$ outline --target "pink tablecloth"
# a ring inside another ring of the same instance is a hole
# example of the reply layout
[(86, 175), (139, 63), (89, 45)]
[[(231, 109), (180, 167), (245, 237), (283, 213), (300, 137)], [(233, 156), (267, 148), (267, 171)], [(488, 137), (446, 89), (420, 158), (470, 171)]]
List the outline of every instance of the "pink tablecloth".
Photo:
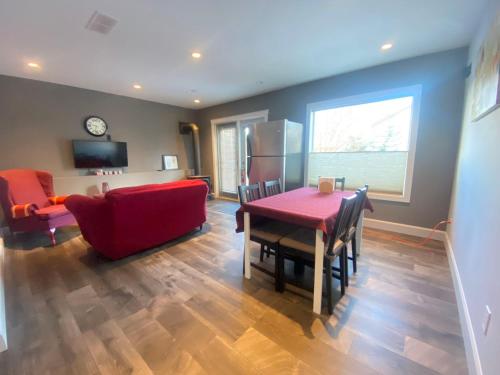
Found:
[[(352, 191), (336, 191), (331, 194), (319, 193), (316, 188), (302, 188), (291, 191), (244, 204), (236, 213), (237, 232), (243, 231), (243, 212), (250, 212), (253, 224), (255, 219), (264, 217), (294, 224), (304, 227), (314, 229), (320, 229), (326, 234), (330, 233), (333, 229), (341, 204), (342, 198), (350, 196), (355, 193)], [(373, 212), (373, 208), (370, 201), (367, 198), (365, 208)]]

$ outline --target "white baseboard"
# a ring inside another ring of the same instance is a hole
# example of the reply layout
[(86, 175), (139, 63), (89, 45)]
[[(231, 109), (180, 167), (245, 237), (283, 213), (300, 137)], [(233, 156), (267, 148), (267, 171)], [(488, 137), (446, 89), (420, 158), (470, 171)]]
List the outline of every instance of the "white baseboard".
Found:
[[(438, 240), (443, 242), (446, 250), (450, 269), (452, 276), (459, 314), (467, 360), (470, 375), (482, 375), (483, 373), (474, 332), (470, 315), (464, 291), (453, 250), (447, 232), (438, 230), (433, 233), (433, 239)], [(383, 230), (425, 238), (431, 234), (432, 229), (421, 227), (380, 220), (365, 218), (363, 223), (365, 227), (375, 229)]]
[(466, 353), (469, 372), (472, 375), (482, 375), (483, 373), (474, 332), (465, 294), (451, 243), (447, 233), (445, 233), (444, 243), (452, 276), (459, 314)]
[[(433, 229), (392, 222), (366, 218), (364, 220), (364, 226), (368, 228), (383, 230), (402, 234), (411, 235), (424, 238), (429, 236)], [(432, 238), (439, 241), (446, 241), (446, 232), (440, 230), (436, 230), (433, 235)]]

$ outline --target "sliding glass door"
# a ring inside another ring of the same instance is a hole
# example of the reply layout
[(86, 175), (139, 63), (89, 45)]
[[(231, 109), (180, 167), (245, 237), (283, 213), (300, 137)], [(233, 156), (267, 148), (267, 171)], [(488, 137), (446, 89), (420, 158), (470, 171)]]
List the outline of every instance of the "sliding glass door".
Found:
[(238, 199), (238, 185), (249, 183), (246, 170), (247, 162), (246, 141), (250, 126), (256, 123), (266, 122), (268, 118), (268, 110), (211, 120), (214, 157), (214, 188), (216, 197), (234, 199)]
[(233, 122), (231, 123), (217, 125), (217, 138), (218, 160), (218, 178), (219, 196), (231, 198), (238, 198), (238, 193), (237, 188), (239, 184), (239, 141), (237, 123)]

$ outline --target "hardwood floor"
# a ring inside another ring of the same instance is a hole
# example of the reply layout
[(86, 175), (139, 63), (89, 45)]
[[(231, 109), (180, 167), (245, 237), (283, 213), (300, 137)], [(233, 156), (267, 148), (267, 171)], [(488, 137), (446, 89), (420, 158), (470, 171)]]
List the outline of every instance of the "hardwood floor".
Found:
[[(58, 247), (49, 248), (43, 236), (25, 235), (6, 239), (6, 292), (9, 350), (0, 354), (0, 374), (346, 374), (466, 374), (467, 368), (452, 283), (445, 252), (439, 243), (433, 243), (424, 249), (411, 247), (394, 241), (390, 233), (365, 229), (363, 252), (359, 259), (357, 276), (351, 276), (346, 295), (336, 304), (334, 315), (314, 316), (310, 297), (290, 286), (284, 294), (274, 292), (273, 280), (255, 269), (250, 280), (242, 278), (242, 235), (234, 232), (234, 204), (213, 200), (209, 205), (209, 219), (202, 232), (195, 232), (177, 241), (113, 263), (98, 256), (74, 229), (58, 234)], [(303, 281), (312, 283), (312, 272), (306, 270)], [(258, 261), (258, 244), (254, 249), (254, 261)], [(293, 277), (293, 269), (289, 263), (286, 273)], [(273, 257), (264, 262), (272, 268)]]

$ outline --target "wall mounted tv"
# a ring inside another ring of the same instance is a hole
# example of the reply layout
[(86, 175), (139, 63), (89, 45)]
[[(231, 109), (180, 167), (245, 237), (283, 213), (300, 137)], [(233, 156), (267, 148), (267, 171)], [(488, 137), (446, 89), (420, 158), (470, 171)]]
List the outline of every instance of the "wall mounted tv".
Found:
[(73, 149), (75, 168), (103, 168), (126, 167), (128, 166), (127, 143), (123, 142), (97, 141), (91, 141), (73, 140)]

